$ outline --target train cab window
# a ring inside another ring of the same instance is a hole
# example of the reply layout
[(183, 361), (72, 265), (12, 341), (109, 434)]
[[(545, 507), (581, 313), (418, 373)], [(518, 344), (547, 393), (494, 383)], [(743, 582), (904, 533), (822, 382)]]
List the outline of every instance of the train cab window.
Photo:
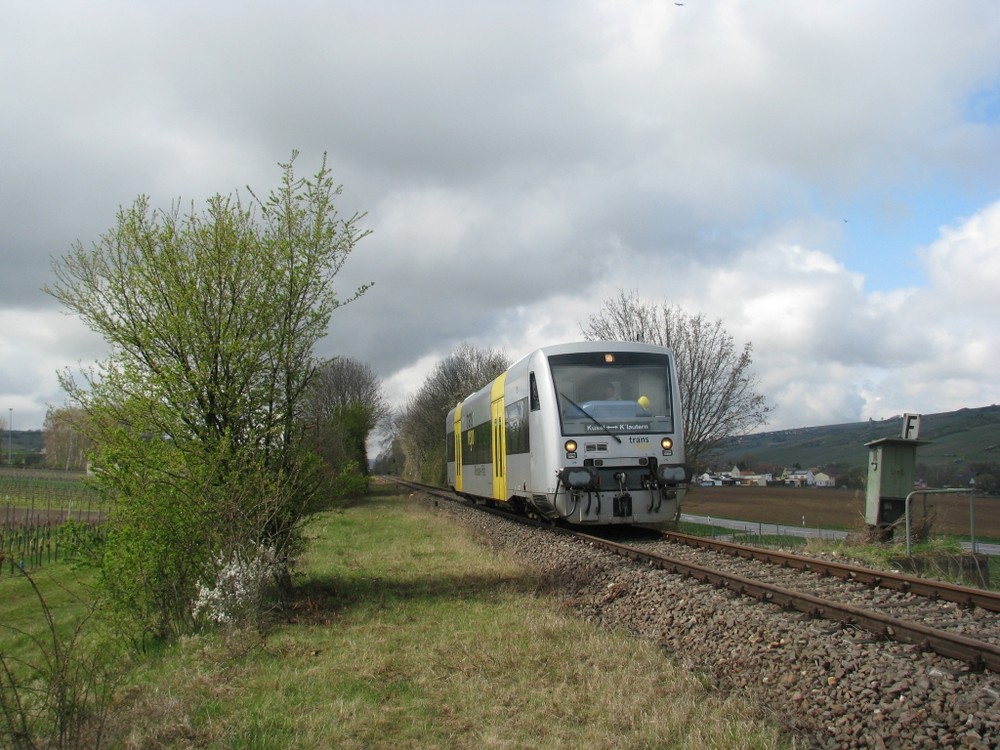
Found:
[(551, 356), (549, 361), (559, 406), (559, 413), (565, 435), (585, 435), (597, 433), (642, 432), (672, 432), (674, 419), (669, 356), (634, 352), (618, 352), (611, 358), (598, 353), (578, 353)]
[(538, 390), (534, 371), (529, 374), (529, 385), (530, 407), (531, 412), (540, 410), (540, 404)]

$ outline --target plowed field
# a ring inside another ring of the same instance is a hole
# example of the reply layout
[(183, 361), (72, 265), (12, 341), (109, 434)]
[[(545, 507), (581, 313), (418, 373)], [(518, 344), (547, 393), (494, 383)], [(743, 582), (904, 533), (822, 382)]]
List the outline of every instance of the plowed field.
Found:
[[(682, 504), (682, 512), (696, 515), (761, 522), (765, 523), (851, 530), (864, 529), (865, 497), (862, 491), (835, 489), (767, 487), (702, 487), (698, 486), (687, 492)], [(934, 528), (943, 533), (969, 534), (970, 503), (968, 494), (927, 496), (928, 509), (934, 520)], [(975, 501), (975, 525), (977, 537), (1000, 538), (1000, 498), (976, 496)], [(915, 519), (922, 513), (923, 498), (917, 494), (911, 502)]]

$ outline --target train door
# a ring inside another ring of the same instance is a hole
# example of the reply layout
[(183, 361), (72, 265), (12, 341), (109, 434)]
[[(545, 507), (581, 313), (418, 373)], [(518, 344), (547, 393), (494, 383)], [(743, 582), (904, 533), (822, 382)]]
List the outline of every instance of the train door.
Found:
[(532, 369), (529, 373), (529, 412), (528, 416), (531, 447), (527, 488), (535, 494), (554, 491), (556, 468), (550, 455), (552, 447), (555, 443), (550, 425), (546, 418), (546, 410), (542, 409), (542, 398), (540, 394), (540, 386), (536, 372)]
[(507, 373), (503, 373), (493, 382), (491, 390), (492, 451), (493, 473), (493, 497), (498, 500), (504, 501), (508, 500), (506, 476), (506, 429), (504, 399), (504, 387)]
[(455, 465), (454, 474), (454, 488), (456, 492), (463, 492), (463, 478), (462, 431), (461, 420), (462, 404), (458, 403), (454, 413), (453, 435), (454, 445), (454, 461)]

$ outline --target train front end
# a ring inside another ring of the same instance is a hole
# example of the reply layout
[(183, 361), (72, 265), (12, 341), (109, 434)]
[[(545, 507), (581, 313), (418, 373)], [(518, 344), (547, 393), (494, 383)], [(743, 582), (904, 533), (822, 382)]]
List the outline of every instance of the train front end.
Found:
[(538, 386), (549, 391), (554, 409), (546, 410), (544, 472), (556, 482), (543, 496), (535, 494), (532, 502), (539, 511), (575, 524), (656, 523), (673, 522), (679, 518), (680, 503), (690, 480), (690, 471), (684, 462), (684, 445), (680, 403), (673, 356), (669, 349), (649, 345), (594, 342), (563, 351), (557, 346), (545, 352), (548, 368), (543, 368), (549, 382)]

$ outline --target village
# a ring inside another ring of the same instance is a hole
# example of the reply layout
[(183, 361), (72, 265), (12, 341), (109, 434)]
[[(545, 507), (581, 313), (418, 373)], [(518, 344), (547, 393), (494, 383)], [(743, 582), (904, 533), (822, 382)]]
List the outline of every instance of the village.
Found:
[(786, 469), (762, 473), (751, 471), (741, 470), (738, 466), (734, 466), (731, 470), (722, 472), (706, 472), (696, 477), (697, 482), (703, 487), (722, 486), (758, 486), (762, 487), (776, 484), (801, 488), (811, 487), (820, 488), (836, 487), (835, 478), (821, 471), (814, 471), (810, 469)]

